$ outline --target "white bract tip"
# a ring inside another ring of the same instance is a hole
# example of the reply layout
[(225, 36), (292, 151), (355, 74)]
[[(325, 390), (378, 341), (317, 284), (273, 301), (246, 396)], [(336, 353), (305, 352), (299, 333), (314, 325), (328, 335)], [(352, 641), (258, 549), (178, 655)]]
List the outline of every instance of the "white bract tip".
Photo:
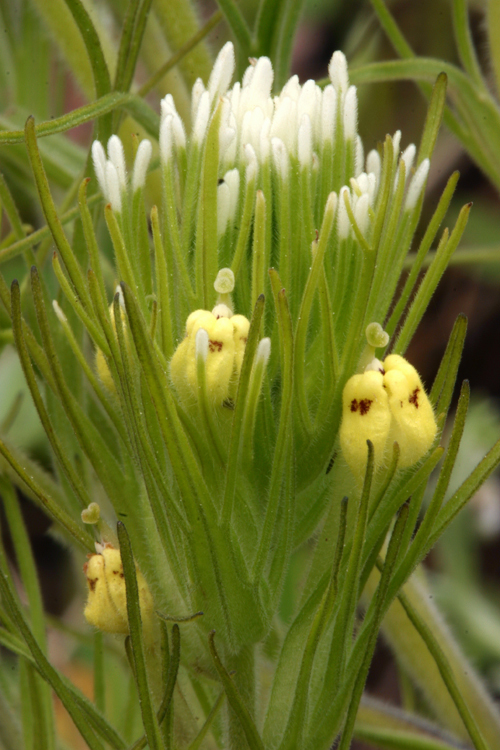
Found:
[(356, 138), (357, 130), (357, 114), (358, 110), (357, 95), (357, 91), (355, 86), (350, 86), (345, 96), (344, 107), (344, 136), (346, 141), (353, 140)]
[(234, 168), (234, 169), (228, 171), (224, 176), (224, 180), (229, 189), (229, 217), (230, 221), (234, 221), (239, 199), (240, 177), (239, 169)]
[(114, 164), (110, 160), (106, 164), (106, 182), (107, 192), (106, 197), (114, 211), (121, 214), (122, 203), (120, 182), (117, 170)]
[(392, 139), (393, 143), (393, 147), (394, 163), (398, 163), (397, 162), (399, 158), (400, 151), (401, 135), (401, 131), (397, 130), (394, 135)]
[(201, 78), (197, 78), (195, 82), (192, 89), (191, 98), (191, 122), (195, 122), (199, 105), (200, 99), (202, 95), (206, 90), (203, 82)]
[(67, 318), (65, 314), (63, 312), (56, 299), (52, 303), (54, 311), (59, 321), (64, 324), (67, 323)]
[(172, 113), (172, 130), (174, 142), (177, 149), (186, 149), (186, 135), (184, 126), (182, 121), (180, 117), (177, 113)]
[(196, 333), (195, 342), (195, 355), (197, 360), (200, 356), (205, 363), (208, 355), (209, 343), (209, 336), (207, 331), (203, 328), (199, 328)]
[(328, 71), (330, 79), (333, 85), (338, 92), (345, 93), (349, 86), (348, 70), (346, 56), (340, 51), (334, 52), (328, 67)]
[(229, 294), (233, 291), (235, 284), (235, 277), (233, 271), (229, 268), (221, 268), (218, 273), (216, 279), (214, 283), (214, 287), (215, 291), (219, 294)]
[(132, 188), (134, 193), (144, 186), (146, 175), (152, 153), (152, 146), (150, 141), (144, 138), (139, 145), (134, 164), (132, 180)]
[(370, 200), (368, 194), (364, 193), (356, 202), (354, 209), (354, 217), (360, 231), (363, 236), (366, 236), (369, 225), (369, 210)]
[(273, 159), (276, 170), (283, 181), (288, 180), (290, 162), (288, 153), (285, 145), (281, 139), (275, 137), (271, 139), (271, 146)]
[(321, 134), (320, 136), (322, 140), (332, 143), (334, 138), (336, 119), (337, 97), (335, 89), (332, 84), (328, 84), (323, 91), (321, 107)]
[(324, 215), (330, 213), (334, 216), (337, 206), (337, 193), (332, 191), (328, 196), (325, 206)]
[(218, 237), (221, 237), (225, 232), (229, 222), (230, 214), (230, 193), (228, 185), (224, 182), (223, 182), (217, 186), (217, 231)]
[(404, 161), (406, 170), (406, 177), (408, 177), (413, 166), (414, 161), (416, 153), (416, 148), (415, 144), (410, 144), (404, 151), (401, 156), (401, 159)]
[(178, 114), (176, 109), (175, 102), (171, 94), (167, 94), (160, 102), (161, 110), (161, 121), (169, 114), (174, 115)]
[(422, 162), (416, 171), (409, 185), (405, 205), (405, 211), (409, 211), (413, 210), (424, 188), (427, 178), (431, 161), (427, 158), (422, 161)]
[(217, 57), (212, 70), (208, 84), (208, 90), (211, 104), (220, 96), (225, 94), (231, 82), (235, 65), (235, 57), (233, 43), (227, 42), (220, 51)]
[(258, 169), (258, 163), (256, 154), (254, 148), (250, 144), (246, 144), (244, 148), (244, 153), (247, 164), (245, 175), (246, 184), (247, 184), (256, 177)]
[(302, 168), (309, 168), (312, 158), (312, 136), (311, 121), (308, 115), (303, 115), (300, 123), (298, 134), (298, 156), (299, 162)]
[(162, 121), (160, 125), (159, 143), (160, 157), (163, 164), (167, 164), (173, 157), (173, 133), (172, 126), (173, 116), (169, 113)]
[(210, 113), (210, 100), (208, 91), (204, 91), (200, 98), (195, 120), (194, 119), (193, 132), (193, 139), (199, 144), (202, 142), (205, 136), (208, 124)]
[(261, 340), (258, 345), (256, 353), (256, 362), (263, 361), (264, 365), (266, 365), (268, 361), (271, 351), (271, 339), (267, 337)]
[(378, 184), (380, 180), (381, 168), (381, 159), (379, 154), (377, 150), (373, 148), (368, 154), (366, 160), (366, 171), (368, 174), (373, 173), (376, 179), (376, 183)]
[(112, 135), (108, 141), (107, 150), (109, 159), (116, 169), (121, 188), (125, 190), (127, 183), (127, 176), (125, 158), (123, 146), (121, 139), (116, 135)]
[(99, 186), (101, 191), (107, 200), (106, 170), (106, 157), (104, 149), (101, 143), (97, 140), (93, 142), (91, 151), (94, 169)]
[(358, 134), (356, 137), (355, 160), (355, 165), (354, 170), (356, 177), (362, 173), (364, 161), (364, 147), (361, 138)]
[(346, 201), (350, 201), (350, 196), (349, 189), (345, 186), (340, 190), (337, 220), (337, 230), (339, 239), (344, 240), (349, 237), (351, 230), (351, 226), (346, 206)]

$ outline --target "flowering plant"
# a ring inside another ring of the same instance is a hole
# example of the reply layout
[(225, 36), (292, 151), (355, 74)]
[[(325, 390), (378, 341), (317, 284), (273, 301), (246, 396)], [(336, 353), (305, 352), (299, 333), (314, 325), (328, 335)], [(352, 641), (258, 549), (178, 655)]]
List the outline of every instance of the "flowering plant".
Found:
[[(293, 76), (273, 95), (273, 64), (265, 54), (253, 59), (233, 87), (236, 59), (232, 42), (220, 50), (206, 84), (198, 77), (192, 87), (189, 130), (169, 92), (162, 100), (156, 144), (135, 138), (130, 159), (126, 137), (111, 133), (112, 120), (101, 124), (91, 150), (94, 177), (78, 182), (78, 219), (72, 244), (65, 235), (49, 188), (33, 118), (27, 120), (24, 137), (42, 208), (56, 247), (52, 263), (58, 290), (32, 265), (30, 277), (34, 314), (25, 311), (21, 284), (0, 279), (0, 297), (12, 321), (13, 341), (57, 468), (57, 482), (3, 439), (0, 450), (16, 483), (41, 504), (67, 539), (90, 556), (84, 566), (89, 596), (84, 616), (95, 630), (96, 705), (87, 700), (49, 663), (37, 586), (28, 591), (34, 619), (30, 625), (2, 561), (2, 643), (20, 655), (39, 707), (45, 747), (55, 747), (48, 685), (55, 690), (90, 748), (174, 748), (329, 748), (338, 739), (342, 750), (348, 749), (361, 714), (372, 742), (379, 742), (363, 691), (381, 624), (412, 677), (435, 707), (436, 717), (453, 736), (435, 726), (422, 728), (416, 716), (392, 717), (377, 705), (392, 737), (376, 746), (450, 748), (469, 738), (476, 748), (494, 747), (500, 736), (499, 715), (458, 652), (446, 645), (450, 636), (426, 600), (425, 585), (410, 577), (447, 526), (500, 460), (498, 443), (446, 503), (445, 499), (467, 412), (469, 388), (463, 383), (448, 446), (440, 446), (465, 336), (466, 318), (457, 319), (434, 383), (428, 390), (404, 354), (465, 228), (471, 204), (463, 207), (452, 230), (442, 231), (434, 257), (419, 279), (452, 198), (459, 175), (452, 174), (417, 247), (412, 251), (432, 155), (445, 105), (446, 76), (436, 79), (420, 146), (402, 148), (399, 130), (366, 156), (357, 129), (357, 95), (342, 52), (333, 53), (325, 86)], [(102, 632), (121, 635), (134, 691), (129, 701), (130, 719), (123, 730), (105, 705)], [(9, 519), (18, 530), (17, 547), (28, 555), (11, 483), (2, 479)], [(146, 213), (144, 201), (156, 172), (160, 178), (159, 204)], [(422, 510), (427, 481), (435, 469), (439, 476), (426, 510)], [(93, 217), (97, 185), (106, 203)], [(418, 668), (431, 654), (432, 666), (422, 675)]]

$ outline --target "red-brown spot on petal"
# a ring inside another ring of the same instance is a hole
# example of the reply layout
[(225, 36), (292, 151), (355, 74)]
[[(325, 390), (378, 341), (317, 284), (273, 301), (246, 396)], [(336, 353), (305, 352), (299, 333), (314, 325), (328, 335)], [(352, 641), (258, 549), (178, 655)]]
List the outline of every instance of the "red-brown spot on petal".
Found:
[(223, 342), (214, 340), (209, 340), (209, 348), (211, 352), (215, 352), (216, 351), (220, 352), (221, 351), (223, 346)]
[(351, 412), (356, 412), (358, 409), (358, 403), (356, 399), (354, 399), (351, 401), (350, 408)]
[(361, 417), (362, 416), (367, 414), (373, 401), (369, 399), (363, 399), (359, 402), (359, 407)]
[(94, 578), (96, 579), (87, 579), (88, 581), (89, 588), (91, 592), (94, 592), (98, 578)]
[(418, 393), (420, 392), (420, 388), (418, 387), (416, 388), (415, 388), (411, 395), (409, 397), (409, 403), (413, 404), (417, 410), (419, 406), (418, 399)]

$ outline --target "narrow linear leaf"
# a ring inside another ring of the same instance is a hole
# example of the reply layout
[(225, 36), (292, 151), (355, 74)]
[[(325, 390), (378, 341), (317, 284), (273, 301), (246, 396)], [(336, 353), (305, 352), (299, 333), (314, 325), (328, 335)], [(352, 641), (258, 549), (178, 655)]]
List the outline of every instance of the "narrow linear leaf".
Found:
[(222, 684), (229, 704), (239, 720), (250, 748), (252, 750), (264, 750), (264, 744), (258, 733), (256, 726), (237, 688), (226, 669), (223, 665), (216, 649), (214, 640), (216, 631), (212, 631), (209, 635), (209, 646), (211, 655), (220, 680)]

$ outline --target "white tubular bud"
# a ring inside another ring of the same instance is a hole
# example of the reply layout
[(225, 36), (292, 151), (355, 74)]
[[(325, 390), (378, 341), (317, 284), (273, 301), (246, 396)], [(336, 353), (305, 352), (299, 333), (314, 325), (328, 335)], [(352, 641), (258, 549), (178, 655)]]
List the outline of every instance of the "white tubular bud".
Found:
[(172, 126), (173, 116), (168, 114), (160, 124), (159, 145), (161, 162), (165, 165), (173, 158), (173, 133)]
[(56, 299), (52, 303), (54, 311), (58, 319), (62, 324), (66, 324), (67, 322), (67, 318), (65, 314), (63, 312)]
[(340, 51), (335, 51), (328, 66), (328, 71), (331, 82), (337, 91), (341, 93), (345, 93), (349, 87), (349, 83), (347, 61), (344, 54)]
[(368, 193), (364, 193), (356, 202), (354, 209), (354, 216), (357, 224), (363, 236), (366, 236), (369, 225), (369, 208), (370, 202)]
[(247, 184), (256, 177), (258, 170), (258, 162), (256, 154), (254, 149), (250, 144), (246, 144), (244, 148), (244, 153), (247, 164), (245, 175), (245, 180)]
[(278, 137), (283, 141), (287, 148), (289, 153), (296, 154), (296, 135), (297, 129), (295, 124), (297, 120), (296, 118), (297, 104), (290, 97), (285, 97), (277, 106), (272, 122), (271, 133), (271, 137)]
[(353, 140), (356, 138), (357, 132), (357, 118), (358, 114), (357, 91), (355, 86), (350, 86), (345, 96), (344, 107), (344, 136), (346, 141)]
[(120, 138), (116, 135), (112, 135), (108, 141), (107, 149), (108, 151), (108, 157), (116, 169), (121, 188), (125, 189), (127, 184), (127, 176), (125, 158), (123, 146)]
[(393, 147), (394, 163), (398, 163), (397, 162), (399, 158), (400, 151), (401, 135), (401, 131), (397, 130), (394, 135), (392, 139), (393, 143)]
[(235, 168), (226, 173), (224, 176), (224, 181), (228, 187), (229, 191), (229, 220), (234, 221), (239, 200), (240, 178), (239, 169)]
[(195, 355), (197, 360), (200, 356), (205, 363), (208, 355), (209, 343), (209, 336), (207, 331), (203, 328), (199, 328), (196, 333), (195, 342)]
[(366, 171), (368, 174), (372, 173), (375, 175), (377, 186), (380, 182), (381, 168), (381, 159), (379, 154), (377, 150), (373, 149), (368, 153), (366, 161)]
[(232, 42), (227, 42), (220, 51), (217, 57), (212, 70), (208, 84), (208, 90), (211, 104), (218, 97), (225, 94), (230, 84), (234, 72), (235, 60), (234, 48)]
[(377, 181), (376, 177), (374, 173), (368, 173), (368, 186), (367, 190), (370, 200), (370, 205), (373, 205), (375, 199), (377, 186)]
[(378, 359), (377, 358), (373, 358), (373, 360), (367, 365), (366, 366), (364, 371), (367, 372), (373, 371), (378, 372), (384, 374), (384, 372), (383, 363)]
[(362, 172), (364, 161), (364, 147), (361, 138), (358, 134), (356, 137), (355, 162), (355, 175), (358, 176)]
[(259, 143), (260, 157), (261, 163), (265, 162), (269, 159), (271, 151), (270, 132), (271, 126), (271, 122), (270, 118), (266, 117), (264, 121), (260, 132)]
[(161, 110), (161, 122), (168, 114), (174, 115), (178, 115), (175, 104), (174, 100), (171, 94), (167, 94), (160, 102)]
[(301, 87), (299, 81), (298, 75), (293, 75), (286, 83), (283, 88), (279, 95), (279, 99), (281, 100), (286, 97), (289, 97), (295, 101), (298, 101), (301, 91)]
[(416, 154), (416, 148), (415, 144), (410, 144), (404, 151), (401, 156), (401, 158), (405, 164), (405, 169), (406, 179), (409, 176), (413, 165)]
[(206, 91), (201, 95), (193, 127), (193, 138), (199, 146), (201, 144), (205, 137), (210, 114), (210, 103), (208, 91)]
[(140, 188), (144, 187), (146, 175), (152, 153), (152, 146), (150, 141), (144, 138), (139, 145), (134, 164), (132, 180), (132, 188), (134, 193)]
[(114, 212), (121, 213), (122, 206), (121, 187), (116, 167), (110, 160), (106, 164), (106, 177), (107, 193), (106, 197)]
[(179, 149), (186, 149), (186, 135), (184, 126), (182, 121), (180, 117), (176, 112), (172, 116), (172, 131), (174, 142), (178, 150)]
[(271, 339), (267, 337), (261, 340), (258, 345), (255, 357), (256, 357), (256, 363), (261, 361), (266, 365), (269, 359), (271, 351)]
[(409, 185), (405, 203), (405, 211), (412, 211), (420, 197), (425, 185), (428, 175), (430, 164), (429, 158), (424, 159), (416, 171)]
[(288, 180), (290, 162), (288, 153), (285, 145), (280, 138), (271, 138), (271, 146), (274, 165), (276, 170), (283, 181)]
[(233, 142), (235, 138), (236, 134), (236, 130), (226, 125), (221, 125), (219, 132), (219, 150), (222, 157), (225, 156), (228, 149)]
[(341, 188), (339, 195), (339, 201), (337, 217), (337, 230), (339, 239), (344, 240), (349, 237), (351, 230), (351, 226), (346, 206), (346, 200), (350, 201), (350, 196), (349, 189), (345, 186)]
[(270, 97), (274, 78), (274, 74), (271, 61), (268, 57), (260, 57), (253, 69), (249, 87), (250, 91), (250, 96), (248, 104), (251, 107), (258, 105)]
[(308, 115), (304, 114), (302, 117), (298, 132), (298, 156), (299, 162), (302, 168), (310, 168), (312, 157), (312, 134), (311, 121)]
[(229, 222), (230, 214), (230, 193), (228, 185), (223, 181), (217, 188), (217, 232), (219, 238), (225, 233)]
[(196, 120), (199, 104), (202, 94), (206, 91), (205, 87), (201, 78), (197, 78), (195, 82), (192, 89), (191, 100), (191, 121), (193, 124)]
[(323, 89), (321, 108), (321, 128), (320, 137), (323, 141), (332, 143), (334, 138), (336, 121), (337, 95), (334, 86), (330, 84)]
[(106, 167), (106, 157), (104, 149), (101, 143), (97, 140), (93, 142), (91, 151), (94, 169), (99, 186), (101, 191), (107, 200)]
[[(368, 192), (368, 176), (365, 172), (361, 172), (356, 178), (355, 182), (359, 190), (360, 194)], [(353, 185), (353, 180), (351, 180), (351, 185)]]
[[(319, 113), (318, 108), (318, 93), (321, 93), (314, 80), (308, 79), (302, 87), (297, 104), (298, 117), (300, 121), (304, 114), (309, 116), (311, 123), (316, 122)], [(321, 94), (319, 103), (321, 104)]]
[(235, 283), (235, 279), (233, 271), (229, 268), (221, 268), (218, 273), (216, 279), (214, 283), (214, 287), (215, 291), (219, 294), (230, 294), (234, 289)]

